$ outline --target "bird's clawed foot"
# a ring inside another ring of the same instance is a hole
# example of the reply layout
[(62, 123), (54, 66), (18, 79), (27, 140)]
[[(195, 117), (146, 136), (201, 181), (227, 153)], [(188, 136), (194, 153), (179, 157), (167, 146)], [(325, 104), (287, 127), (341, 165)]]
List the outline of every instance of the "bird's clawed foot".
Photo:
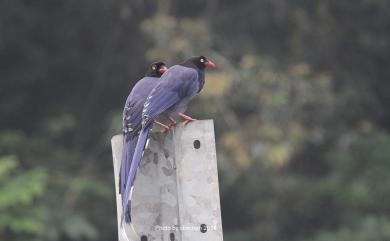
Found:
[(161, 133), (166, 133), (170, 130), (170, 126), (168, 126), (160, 122), (156, 121), (153, 122), (162, 128)]
[(187, 125), (189, 122), (197, 120), (193, 118), (184, 114), (179, 112), (178, 115), (184, 119), (184, 121), (182, 125), (183, 127)]
[[(168, 115), (165, 115), (165, 118), (170, 121), (169, 125), (166, 125), (162, 123), (155, 120), (154, 123), (158, 125), (158, 126), (162, 128), (161, 133), (167, 133), (171, 128), (177, 124), (177, 121)], [(197, 120), (193, 118), (184, 114), (179, 112), (178, 115), (185, 120), (184, 121), (182, 124), (182, 127), (186, 126), (189, 122)]]
[(170, 128), (176, 125), (177, 123), (177, 121), (168, 115), (167, 115), (164, 117), (170, 121), (170, 124), (168, 125), (169, 127)]

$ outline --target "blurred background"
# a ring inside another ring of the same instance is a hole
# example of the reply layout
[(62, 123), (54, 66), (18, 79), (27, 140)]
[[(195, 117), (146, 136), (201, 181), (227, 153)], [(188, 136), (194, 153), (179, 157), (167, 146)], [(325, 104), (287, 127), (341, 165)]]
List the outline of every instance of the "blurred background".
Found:
[(190, 1), (168, 0), (83, 0), (13, 0), (0, 3), (0, 241), (24, 240), (45, 241), (117, 240), (115, 197), (110, 138), (121, 131), (121, 113), (124, 102), (133, 85), (141, 78), (150, 62), (159, 59), (172, 65), (192, 55), (203, 54), (213, 60), (220, 68), (207, 74), (205, 87), (189, 108), (188, 113), (199, 119), (215, 119), (224, 237), (226, 241), (309, 241), (369, 241), (390, 240), (390, 2), (386, 0), (360, 0), (350, 1), (328, 0), (241, 0), (196, 0)]

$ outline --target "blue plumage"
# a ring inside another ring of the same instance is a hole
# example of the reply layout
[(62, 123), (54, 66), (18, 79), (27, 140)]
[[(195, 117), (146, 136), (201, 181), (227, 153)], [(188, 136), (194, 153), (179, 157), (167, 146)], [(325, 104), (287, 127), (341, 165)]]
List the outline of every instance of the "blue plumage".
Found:
[(129, 196), (131, 199), (131, 194), (137, 169), (141, 160), (142, 156), (151, 126), (158, 116), (164, 113), (176, 119), (177, 115), (185, 116), (183, 113), (186, 109), (191, 99), (202, 89), (204, 82), (204, 69), (207, 67), (214, 67), (215, 65), (204, 57), (200, 56), (191, 58), (179, 65), (176, 65), (172, 67), (162, 75), (158, 83), (149, 94), (143, 107), (142, 116), (142, 128), (137, 143), (131, 163), (130, 171), (125, 186), (125, 192), (121, 194), (125, 197), (121, 200), (125, 200), (123, 207), (124, 208), (121, 219), (121, 225), (126, 215), (126, 221), (132, 222), (129, 214), (131, 210)]
[[(127, 98), (123, 112), (123, 132), (124, 136), (123, 141), (123, 149), (120, 169), (119, 182), (119, 193), (122, 193), (126, 186), (126, 181), (130, 172), (131, 162), (133, 158), (133, 154), (137, 144), (139, 131), (141, 130), (142, 124), (142, 114), (143, 106), (153, 88), (157, 85), (159, 78), (166, 69), (165, 64), (161, 62), (156, 62), (151, 65), (148, 70), (145, 77), (138, 81)], [(122, 205), (125, 205), (124, 196), (122, 194)], [(130, 219), (130, 214), (126, 212), (126, 219)]]

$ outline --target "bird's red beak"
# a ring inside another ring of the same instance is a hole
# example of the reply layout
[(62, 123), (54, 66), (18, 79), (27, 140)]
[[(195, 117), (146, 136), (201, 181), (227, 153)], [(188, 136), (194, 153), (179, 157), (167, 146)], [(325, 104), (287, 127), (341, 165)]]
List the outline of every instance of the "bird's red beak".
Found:
[(165, 66), (161, 66), (159, 69), (159, 73), (163, 74), (163, 73), (167, 71), (169, 69)]
[(210, 60), (207, 60), (206, 65), (205, 63), (206, 67), (207, 68), (213, 68), (217, 66)]

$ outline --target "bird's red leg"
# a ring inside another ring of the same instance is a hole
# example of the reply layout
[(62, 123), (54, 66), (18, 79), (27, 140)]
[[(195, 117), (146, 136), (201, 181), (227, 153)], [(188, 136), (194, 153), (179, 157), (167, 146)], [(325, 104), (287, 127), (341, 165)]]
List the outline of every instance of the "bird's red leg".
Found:
[(166, 116), (164, 117), (170, 121), (170, 124), (167, 126), (171, 127), (176, 125), (177, 123), (177, 121), (168, 115), (164, 115)]
[(163, 133), (165, 133), (169, 131), (170, 127), (160, 122), (156, 121), (153, 122), (162, 128), (164, 129), (160, 131)]
[(179, 112), (178, 115), (184, 119), (185, 120), (182, 125), (182, 126), (186, 126), (189, 122), (197, 120), (193, 118), (184, 114)]

